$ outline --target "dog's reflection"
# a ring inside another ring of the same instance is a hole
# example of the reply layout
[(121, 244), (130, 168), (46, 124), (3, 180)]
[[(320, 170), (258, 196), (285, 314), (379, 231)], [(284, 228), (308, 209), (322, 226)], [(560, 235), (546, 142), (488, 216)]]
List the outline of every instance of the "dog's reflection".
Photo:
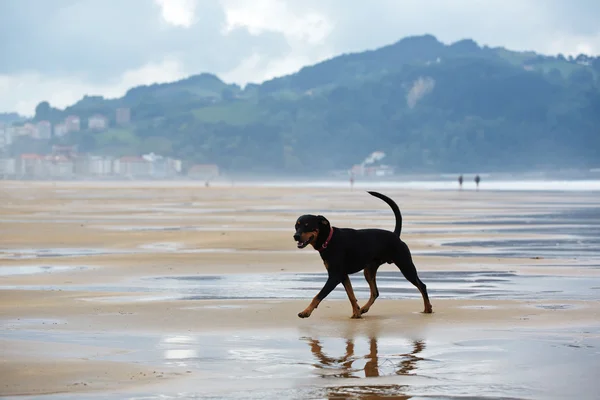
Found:
[[(395, 374), (400, 375), (407, 375), (416, 369), (417, 362), (424, 359), (418, 356), (425, 348), (425, 344), (423, 340), (412, 341), (412, 351), (409, 353), (385, 357), (380, 357), (378, 353), (378, 347), (377, 338), (369, 337), (369, 353), (362, 357), (355, 356), (355, 349), (354, 338), (346, 339), (346, 345), (345, 354), (340, 357), (331, 357), (326, 355), (319, 340), (312, 338), (305, 338), (309, 345), (312, 353), (317, 361), (314, 365), (316, 369), (335, 371), (335, 373), (323, 375), (330, 377), (350, 378), (365, 377), (377, 377), (381, 376), (381, 367), (389, 368), (393, 366)], [(363, 368), (364, 374), (360, 373), (360, 369), (353, 368), (354, 362), (363, 359), (367, 359)], [(398, 357), (402, 357), (401, 361), (394, 361)]]

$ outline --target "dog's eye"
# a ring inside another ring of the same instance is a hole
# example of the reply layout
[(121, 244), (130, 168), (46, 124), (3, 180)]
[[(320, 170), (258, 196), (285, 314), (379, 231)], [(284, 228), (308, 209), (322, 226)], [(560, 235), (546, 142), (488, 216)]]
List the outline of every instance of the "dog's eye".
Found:
[(310, 224), (306, 223), (305, 222), (305, 226), (308, 226)]

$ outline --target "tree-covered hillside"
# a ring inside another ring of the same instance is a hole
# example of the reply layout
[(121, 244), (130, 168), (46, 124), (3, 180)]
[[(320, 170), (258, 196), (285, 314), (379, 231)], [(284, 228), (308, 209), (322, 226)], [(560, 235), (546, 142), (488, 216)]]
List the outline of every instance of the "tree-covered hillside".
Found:
[(600, 165), (600, 58), (581, 55), (575, 58), (539, 55), (532, 52), (515, 52), (500, 48), (481, 47), (469, 39), (446, 46), (431, 35), (406, 38), (384, 48), (353, 54), (346, 54), (303, 69), (294, 74), (242, 88), (224, 83), (215, 75), (203, 74), (177, 82), (132, 88), (123, 98), (110, 100), (89, 96), (64, 110), (56, 110), (46, 103), (38, 105), (35, 119), (57, 122), (69, 115), (79, 115), (83, 120), (96, 113), (108, 116), (113, 125), (117, 107), (131, 107), (132, 125), (100, 132), (82, 131), (60, 140), (78, 144), (83, 151), (121, 155), (151, 151), (195, 162), (215, 163), (232, 171), (277, 171), (316, 173), (325, 169), (348, 168), (376, 149), (388, 153), (387, 162), (404, 171), (479, 169), (510, 170), (562, 166), (583, 167)]

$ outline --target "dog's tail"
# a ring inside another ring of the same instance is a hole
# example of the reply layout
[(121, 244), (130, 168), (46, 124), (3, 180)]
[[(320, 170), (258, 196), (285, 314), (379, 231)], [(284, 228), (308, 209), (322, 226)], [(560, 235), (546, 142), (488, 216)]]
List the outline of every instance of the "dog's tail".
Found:
[(396, 225), (394, 231), (396, 235), (400, 236), (401, 231), (402, 227), (402, 218), (401, 213), (397, 204), (390, 198), (380, 193), (372, 191), (368, 191), (369, 194), (382, 200), (390, 206), (395, 216), (396, 221)]

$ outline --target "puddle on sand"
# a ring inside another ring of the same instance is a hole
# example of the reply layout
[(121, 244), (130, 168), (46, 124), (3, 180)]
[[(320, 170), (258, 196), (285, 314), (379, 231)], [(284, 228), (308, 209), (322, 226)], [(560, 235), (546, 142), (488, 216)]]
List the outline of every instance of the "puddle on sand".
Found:
[[(468, 250), (455, 250), (450, 252), (456, 256), (483, 255), (500, 257), (523, 258), (539, 257), (550, 258), (584, 258), (588, 260), (600, 260), (600, 254), (597, 249), (600, 244), (600, 239), (596, 238), (556, 238), (549, 235), (547, 238), (539, 239), (495, 240), (486, 240), (458, 241), (443, 243), (442, 245), (448, 247), (459, 247), (468, 248)], [(436, 255), (444, 255), (449, 252), (438, 252)]]
[(537, 304), (533, 307), (537, 308), (549, 310), (563, 310), (576, 308), (576, 306), (575, 305), (567, 304)]
[[(136, 293), (141, 296), (119, 296), (107, 298), (94, 298), (89, 301), (123, 301), (130, 302), (172, 299), (191, 300), (275, 299), (305, 299), (310, 298), (321, 289), (327, 278), (326, 273), (297, 274), (287, 273), (277, 274), (241, 274), (174, 276), (137, 278), (110, 285), (99, 284), (54, 286), (39, 285), (15, 286), (3, 285), (0, 289), (49, 290), (54, 289)], [(425, 271), (420, 274), (421, 279), (427, 284), (429, 293), (432, 298), (488, 299), (503, 300), (596, 300), (600, 277), (559, 277), (544, 275), (519, 275), (509, 272), (469, 271)], [(396, 299), (419, 298), (421, 294), (398, 272), (382, 271), (376, 276), (381, 299)], [(370, 292), (368, 285), (360, 274), (350, 276), (356, 296), (367, 298)], [(332, 299), (346, 299), (346, 293), (340, 284), (328, 297)]]
[[(600, 243), (600, 207), (586, 207), (560, 211), (551, 214), (547, 213), (522, 217), (516, 216), (512, 217), (490, 218), (486, 220), (454, 221), (448, 225), (480, 227), (488, 231), (498, 225), (512, 228), (512, 232), (521, 234), (525, 233), (536, 234), (538, 238), (532, 239), (455, 241), (443, 245), (450, 247), (456, 246), (467, 248), (466, 250), (435, 253), (431, 255), (467, 257), (484, 254), (488, 256), (503, 257), (533, 257), (540, 256), (546, 258), (573, 258), (593, 260), (597, 262), (600, 258), (598, 247)], [(555, 235), (560, 231), (560, 237)]]
[(14, 319), (7, 319), (2, 321), (3, 329), (10, 330), (22, 329), (22, 328), (26, 327), (30, 329), (44, 325), (62, 325), (66, 323), (64, 320), (53, 319), (35, 318), (16, 318)]
[(216, 232), (225, 232), (223, 231), (231, 232), (242, 231), (255, 232), (257, 231), (272, 232), (276, 231), (287, 232), (291, 231), (288, 226), (284, 227), (244, 226), (223, 225), (209, 226), (149, 226), (144, 225), (138, 226), (128, 226), (112, 225), (110, 226), (97, 226), (94, 228), (117, 231), (130, 231), (134, 232), (155, 231), (163, 232), (176, 231), (193, 231)]
[(49, 257), (75, 257), (95, 255), (124, 254), (127, 251), (87, 248), (41, 248), (37, 249), (0, 249), (0, 259), (33, 259)]
[[(596, 373), (600, 367), (600, 337), (576, 338), (577, 332), (559, 335), (542, 331), (542, 337), (532, 337), (528, 332), (457, 329), (429, 330), (416, 337), (380, 335), (375, 331), (370, 335), (331, 336), (318, 333), (319, 326), (299, 330), (257, 331), (238, 331), (232, 334), (215, 333), (211, 334), (116, 335), (110, 333), (26, 331), (0, 333), (0, 338), (42, 341), (49, 352), (53, 343), (71, 343), (129, 350), (89, 356), (91, 359), (133, 362), (164, 368), (174, 367), (192, 371), (190, 377), (147, 390), (142, 387), (118, 394), (86, 394), (85, 398), (132, 399), (229, 398), (238, 399), (290, 398), (332, 399), (347, 398), (382, 399), (391, 396), (395, 398), (449, 398), (463, 396), (471, 398), (587, 398), (600, 391)], [(80, 394), (45, 395), (45, 398), (81, 398)]]
[(128, 249), (75, 248), (55, 248), (33, 249), (0, 249), (0, 259), (34, 259), (64, 257), (76, 257), (106, 255), (124, 255), (137, 254), (160, 253), (170, 253), (174, 252), (178, 253), (195, 254), (209, 253), (213, 254), (224, 253), (236, 253), (257, 255), (274, 254), (288, 254), (301, 257), (312, 256), (310, 252), (300, 252), (296, 250), (254, 250), (230, 248), (186, 248), (184, 243), (177, 242), (157, 242), (140, 245), (136, 248)]
[(84, 266), (51, 266), (29, 265), (27, 266), (0, 266), (0, 276), (28, 275), (31, 274), (44, 274), (56, 272), (62, 272), (74, 270), (83, 270), (89, 268)]

